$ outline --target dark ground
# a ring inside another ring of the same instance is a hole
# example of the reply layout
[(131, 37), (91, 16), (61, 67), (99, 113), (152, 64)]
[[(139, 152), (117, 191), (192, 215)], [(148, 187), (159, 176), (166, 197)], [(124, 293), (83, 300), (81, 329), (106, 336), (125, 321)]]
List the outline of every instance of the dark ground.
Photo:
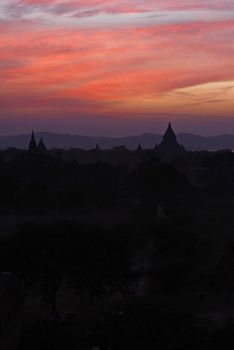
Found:
[(0, 261), (1, 271), (11, 271), (19, 278), (25, 289), (25, 306), (20, 350), (35, 349), (92, 349), (93, 345), (105, 349), (232, 349), (234, 344), (234, 178), (234, 156), (231, 152), (189, 154), (177, 160), (163, 161), (156, 157), (143, 162), (133, 169), (101, 162), (87, 165), (53, 159), (47, 156), (25, 157), (9, 162), (1, 161), (0, 166), (0, 212), (1, 232)]

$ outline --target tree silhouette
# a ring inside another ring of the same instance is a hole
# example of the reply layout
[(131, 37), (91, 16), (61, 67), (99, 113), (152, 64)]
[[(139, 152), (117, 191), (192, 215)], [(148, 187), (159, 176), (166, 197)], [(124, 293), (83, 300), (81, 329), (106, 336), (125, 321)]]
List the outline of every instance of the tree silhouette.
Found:
[(18, 272), (28, 285), (37, 287), (44, 301), (48, 302), (51, 308), (51, 312), (55, 313), (57, 309), (57, 294), (63, 281), (67, 281), (76, 293), (80, 295), (87, 294), (93, 297), (102, 297), (111, 295), (117, 291), (122, 292), (126, 292), (128, 285), (131, 281), (131, 256), (129, 252), (128, 241), (124, 235), (115, 234), (113, 231), (86, 230), (83, 226), (77, 223), (65, 223), (42, 225), (28, 224), (22, 227), (17, 240), (16, 249), (16, 253), (18, 261), (17, 268)]

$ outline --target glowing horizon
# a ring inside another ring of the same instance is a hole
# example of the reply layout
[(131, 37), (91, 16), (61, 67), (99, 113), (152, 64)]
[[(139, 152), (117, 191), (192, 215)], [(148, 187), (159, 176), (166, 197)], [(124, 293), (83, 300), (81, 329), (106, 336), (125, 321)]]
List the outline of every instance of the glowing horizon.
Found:
[[(176, 122), (179, 129), (199, 130), (210, 133), (217, 133), (221, 126), (234, 129), (234, 46), (233, 42), (234, 28), (234, 4), (232, 0), (167, 0), (163, 1), (147, 0), (91, 0), (87, 1), (81, 0), (1, 0), (0, 7), (0, 72), (1, 76), (0, 95), (0, 133), (19, 132), (31, 127), (59, 131), (73, 131), (94, 134), (127, 134), (132, 124), (132, 133), (143, 132), (152, 127), (154, 131), (170, 119)], [(207, 129), (210, 122), (211, 130)]]

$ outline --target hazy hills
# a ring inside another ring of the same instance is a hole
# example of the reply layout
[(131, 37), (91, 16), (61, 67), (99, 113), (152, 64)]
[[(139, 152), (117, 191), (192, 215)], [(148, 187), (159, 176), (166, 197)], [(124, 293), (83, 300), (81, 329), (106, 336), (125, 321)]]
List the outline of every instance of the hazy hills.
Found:
[[(38, 141), (42, 136), (48, 148), (78, 148), (89, 149), (93, 148), (98, 144), (103, 149), (110, 149), (116, 146), (123, 145), (130, 149), (136, 149), (139, 143), (141, 144), (143, 148), (153, 148), (155, 145), (160, 143), (163, 135), (147, 133), (138, 136), (118, 137), (101, 137), (87, 136), (64, 134), (58, 134), (46, 132), (39, 132), (35, 134)], [(180, 133), (178, 136), (178, 141), (184, 145), (189, 150), (207, 150), (230, 149), (234, 149), (234, 135), (224, 135), (207, 137), (186, 133)], [(10, 147), (14, 147), (22, 149), (26, 149), (28, 146), (30, 134), (21, 134), (23, 135), (7, 136), (0, 136), (0, 149), (5, 149)]]

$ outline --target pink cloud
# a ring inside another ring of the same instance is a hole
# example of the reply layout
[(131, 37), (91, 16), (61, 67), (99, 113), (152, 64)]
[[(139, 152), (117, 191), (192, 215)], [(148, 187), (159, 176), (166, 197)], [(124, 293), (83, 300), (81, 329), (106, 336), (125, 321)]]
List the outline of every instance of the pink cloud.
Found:
[[(207, 23), (195, 21), (188, 23), (175, 23), (160, 25), (146, 25), (115, 28), (111, 26), (107, 28), (88, 27), (80, 29), (57, 25), (51, 28), (46, 28), (35, 20), (28, 21), (11, 18), (11, 23), (0, 23), (0, 80), (0, 112), (15, 115), (28, 113), (38, 115), (41, 110), (45, 116), (59, 110), (59, 114), (65, 116), (67, 112), (74, 113), (110, 113), (114, 115), (123, 106), (136, 103), (144, 105), (148, 99), (157, 101), (158, 98), (169, 97), (175, 90), (201, 84), (230, 80), (234, 80), (234, 66), (233, 62), (234, 50), (233, 40), (234, 30), (234, 21), (219, 20)], [(157, 1), (145, 0), (143, 9), (142, 1), (113, 1), (99, 0), (81, 1), (64, 1), (60, 7), (54, 8), (59, 2), (55, 0), (21, 0), (16, 3), (22, 7), (41, 7), (55, 13), (74, 11), (73, 16), (78, 11), (102, 11), (118, 13), (145, 11), (160, 9), (169, 9), (173, 11), (180, 9), (227, 9), (233, 6), (231, 1), (178, 1), (166, 0), (159, 5)]]

